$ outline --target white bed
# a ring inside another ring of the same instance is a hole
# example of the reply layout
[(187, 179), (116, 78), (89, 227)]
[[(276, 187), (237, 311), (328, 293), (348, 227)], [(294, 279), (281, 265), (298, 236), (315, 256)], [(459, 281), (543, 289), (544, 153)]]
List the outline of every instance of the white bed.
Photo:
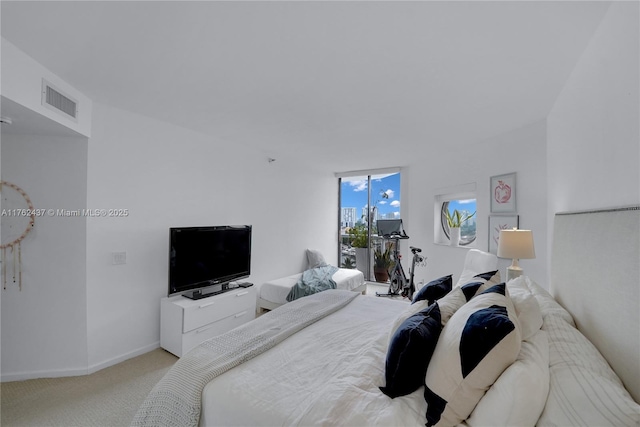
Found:
[[(270, 350), (244, 363), (241, 368), (228, 371), (209, 383), (204, 389), (201, 426), (345, 425), (350, 426), (424, 426), (426, 405), (422, 388), (408, 395), (392, 399), (381, 393), (378, 387), (385, 383), (384, 364), (390, 332), (379, 325), (389, 325), (407, 307), (407, 303), (359, 296), (345, 308), (317, 322)], [(640, 420), (640, 407), (630, 398), (613, 372), (586, 339), (565, 319), (570, 319), (569, 313), (557, 305), (550, 295), (536, 284), (530, 284), (533, 294), (543, 308), (545, 319), (542, 330), (549, 338), (549, 354), (553, 375), (543, 399), (534, 397), (534, 387), (521, 385), (519, 395), (500, 397), (505, 401), (520, 400), (521, 410), (534, 410), (515, 419), (536, 417), (538, 425), (621, 426), (636, 426)], [(500, 411), (505, 408), (493, 407), (484, 412)], [(577, 393), (580, 397), (572, 397), (566, 393)], [(488, 425), (468, 422), (463, 425)]]
[[(401, 311), (407, 307), (407, 302), (385, 300), (368, 296), (359, 296), (345, 308), (316, 322), (272, 349), (243, 364), (243, 368), (231, 370), (218, 377), (205, 388), (204, 410), (200, 425), (270, 425), (388, 425), (392, 421), (397, 425), (420, 425), (419, 419), (424, 416), (423, 407), (415, 404), (416, 399), (395, 399), (391, 408), (389, 399), (377, 389), (384, 374), (384, 363), (388, 334), (380, 325), (389, 325)], [(403, 414), (399, 420), (397, 413)]]
[[(505, 285), (482, 284), (492, 290), (502, 286), (503, 294), (481, 292), (466, 299), (443, 328), (424, 380), (433, 390), (433, 377), (446, 370), (448, 347), (457, 352), (456, 343), (448, 339), (458, 316), (482, 298), (503, 298), (505, 311), (517, 326), (510, 335), (518, 346), (511, 361), (492, 379), (481, 370), (482, 379), (490, 382), (460, 421), (460, 425), (640, 426), (640, 343), (640, 290), (640, 210), (635, 207), (604, 212), (557, 215), (554, 230), (551, 291), (560, 296), (556, 299), (532, 280), (524, 276)], [(174, 366), (147, 398), (135, 417), (133, 425), (282, 425), (425, 426), (426, 418), (425, 384), (413, 392), (391, 400), (377, 388), (385, 384), (385, 360), (398, 316), (406, 316), (409, 304), (332, 289), (289, 303), (227, 334), (203, 343)], [(331, 314), (318, 312), (334, 298), (349, 299), (331, 309)], [(437, 303), (446, 308), (445, 300), (463, 292), (456, 287)], [(493, 357), (504, 358), (502, 349), (481, 360), (478, 366)], [(210, 364), (213, 372), (203, 380), (201, 370)], [(567, 301), (571, 314), (557, 302)], [(622, 242), (625, 250), (612, 251)], [(460, 277), (470, 277), (471, 272), (464, 270)], [(615, 357), (602, 357), (613, 350)], [(590, 342), (584, 335), (596, 335)], [(299, 329), (291, 326), (301, 321)]]
[[(302, 276), (302, 272), (282, 278), (269, 281), (262, 284), (259, 293), (258, 305), (259, 309), (272, 310), (286, 303), (286, 298), (292, 288)], [(337, 289), (349, 290), (356, 292), (362, 292), (366, 291), (366, 284), (363, 273), (355, 269), (351, 269), (339, 268), (332, 278), (336, 283)]]

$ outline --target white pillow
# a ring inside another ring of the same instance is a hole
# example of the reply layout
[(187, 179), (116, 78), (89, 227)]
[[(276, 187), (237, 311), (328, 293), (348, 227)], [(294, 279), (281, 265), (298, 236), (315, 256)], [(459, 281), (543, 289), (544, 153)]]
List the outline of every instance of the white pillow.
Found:
[(442, 325), (444, 326), (455, 312), (468, 301), (476, 295), (495, 285), (500, 283), (500, 272), (496, 270), (475, 275), (461, 286), (456, 287), (445, 296), (437, 301), (440, 307)]
[(497, 269), (497, 259), (496, 255), (478, 250), (479, 249), (470, 249), (466, 255), (461, 275), (455, 286), (461, 286), (470, 281), (472, 277), (480, 273)]
[(466, 419), (487, 390), (509, 365), (516, 360), (521, 348), (521, 334), (515, 310), (504, 283), (492, 287), (472, 299), (457, 310), (443, 328), (425, 377), (425, 399), (427, 403), (427, 426), (457, 425)]
[(530, 291), (524, 276), (521, 276), (508, 282), (507, 287), (511, 298), (514, 304), (515, 308), (521, 328), (522, 335), (522, 339), (525, 340), (534, 335), (542, 327), (543, 321), (540, 306), (536, 298)]
[[(542, 313), (544, 313), (543, 318), (550, 315), (556, 315), (561, 317), (572, 326), (576, 327), (575, 321), (569, 312), (565, 309), (553, 298), (549, 292), (527, 276), (519, 276), (522, 278), (520, 283), (526, 286), (536, 298), (539, 304)], [(514, 284), (519, 282), (514, 282)]]
[(550, 384), (549, 369), (549, 345), (546, 331), (539, 330), (528, 340), (523, 341), (521, 349), (516, 361), (505, 370), (477, 404), (470, 417), (466, 420), (466, 424), (472, 427), (497, 426), (531, 426), (535, 425), (542, 412), (546, 402)]
[(308, 269), (311, 269), (319, 267), (326, 264), (324, 257), (321, 252), (317, 251), (318, 250), (307, 249), (306, 252), (308, 264)]

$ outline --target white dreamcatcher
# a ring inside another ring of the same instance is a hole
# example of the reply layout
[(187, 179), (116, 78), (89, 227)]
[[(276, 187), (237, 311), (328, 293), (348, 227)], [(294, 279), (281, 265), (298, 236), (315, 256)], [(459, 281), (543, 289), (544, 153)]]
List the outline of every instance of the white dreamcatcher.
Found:
[[(3, 289), (7, 289), (7, 282), (17, 283), (21, 291), (22, 289), (22, 264), (21, 243), (33, 228), (35, 224), (35, 220), (36, 212), (31, 201), (28, 196), (21, 188), (14, 184), (4, 181), (0, 181), (0, 193), (2, 197), (1, 240), (0, 246), (2, 261), (2, 273)], [(7, 263), (9, 255), (11, 258), (11, 263)]]

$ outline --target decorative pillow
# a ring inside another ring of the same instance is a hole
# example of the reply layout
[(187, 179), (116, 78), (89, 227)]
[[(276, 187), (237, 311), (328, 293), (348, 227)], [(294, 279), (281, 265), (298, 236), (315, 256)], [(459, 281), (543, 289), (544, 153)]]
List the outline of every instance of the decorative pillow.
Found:
[(414, 295), (412, 303), (413, 304), (419, 301), (426, 300), (430, 306), (436, 300), (441, 298), (451, 291), (452, 287), (452, 275), (447, 275), (434, 280), (433, 280), (424, 286)]
[(450, 293), (438, 300), (441, 312), (442, 324), (444, 326), (455, 312), (463, 305), (477, 294), (500, 282), (500, 275), (499, 271), (492, 271), (480, 274), (473, 277), (471, 282), (465, 284), (459, 287), (454, 288)]
[(318, 250), (307, 249), (306, 252), (308, 264), (308, 269), (311, 269), (319, 267), (326, 264), (325, 260), (321, 252), (317, 251)]
[[(474, 296), (493, 285), (499, 283), (500, 279), (499, 271), (492, 271), (476, 276), (473, 281), (460, 287), (456, 287), (447, 294), (438, 300), (442, 325), (443, 327), (453, 314), (457, 310)], [(389, 339), (392, 339), (395, 332), (404, 321), (411, 316), (427, 308), (432, 304), (427, 300), (416, 301), (410, 305), (399, 315), (391, 326)], [(449, 276), (445, 276), (435, 280), (445, 279)], [(489, 280), (482, 277), (490, 276)], [(425, 288), (430, 285), (428, 283)]]
[(549, 345), (546, 331), (539, 330), (528, 340), (524, 340), (519, 354), (515, 362), (506, 369), (481, 399), (465, 423), (470, 426), (532, 426), (536, 424), (546, 403), (550, 385), (549, 362)]
[(420, 312), (430, 307), (427, 300), (423, 300), (409, 305), (399, 314), (391, 326), (389, 333), (389, 342), (394, 338), (395, 332), (399, 329), (403, 322), (415, 314)]
[(472, 279), (473, 280), (480, 278), (492, 283), (493, 284), (499, 284), (501, 280), (499, 270), (494, 270), (486, 272), (475, 275)]
[(385, 375), (386, 385), (379, 388), (383, 393), (392, 398), (409, 394), (413, 392), (423, 385), (428, 365), (441, 332), (441, 320), (437, 302), (426, 309), (407, 318), (395, 332), (388, 348), (385, 366)]
[(457, 310), (444, 327), (427, 370), (424, 395), (428, 405), (427, 412), (427, 426), (457, 425), (468, 417), (487, 389), (491, 386), (507, 367), (515, 361), (521, 349), (521, 335), (514, 307), (508, 296), (506, 285), (502, 283), (494, 286), (476, 296)]
[(532, 336), (540, 330), (543, 324), (543, 320), (540, 307), (537, 300), (523, 281), (525, 276), (521, 276), (508, 282), (507, 287), (510, 297), (513, 302), (521, 329), (522, 339), (525, 340)]
[[(543, 314), (543, 319), (550, 315), (559, 316), (572, 326), (576, 328), (576, 324), (570, 313), (564, 308), (553, 298), (549, 292), (527, 276), (520, 276), (518, 279), (522, 278), (521, 284), (529, 289), (536, 299)], [(519, 283), (515, 280), (509, 283)]]

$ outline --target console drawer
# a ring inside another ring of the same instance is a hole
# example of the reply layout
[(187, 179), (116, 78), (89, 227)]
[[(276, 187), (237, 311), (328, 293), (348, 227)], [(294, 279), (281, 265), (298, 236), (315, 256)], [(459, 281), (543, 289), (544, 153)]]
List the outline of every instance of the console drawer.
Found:
[(248, 288), (239, 288), (225, 293), (195, 301), (184, 309), (183, 328), (183, 332), (186, 333), (210, 324), (219, 320), (224, 319), (232, 315), (246, 310), (255, 311), (255, 296), (253, 290)]
[(161, 300), (161, 332), (160, 337), (161, 347), (179, 357), (201, 342), (210, 338), (224, 333), (238, 326), (255, 318), (256, 302), (256, 288), (252, 286), (247, 288), (235, 288), (229, 291), (198, 300), (194, 300), (179, 296), (166, 297)]
[(183, 335), (183, 354), (187, 352), (202, 342), (208, 339), (222, 334), (255, 318), (255, 310), (251, 309), (248, 309), (232, 315), (225, 318), (191, 331)]

